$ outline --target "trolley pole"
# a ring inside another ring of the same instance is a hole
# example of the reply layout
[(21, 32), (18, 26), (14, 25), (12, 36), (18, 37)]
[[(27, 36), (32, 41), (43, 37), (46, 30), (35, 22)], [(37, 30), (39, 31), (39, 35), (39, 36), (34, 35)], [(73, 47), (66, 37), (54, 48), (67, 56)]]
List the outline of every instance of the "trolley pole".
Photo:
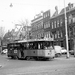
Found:
[(68, 34), (67, 25), (67, 21), (66, 12), (65, 1), (65, 0), (64, 1), (64, 8), (65, 20), (65, 26), (66, 38), (66, 42), (67, 54), (66, 58), (69, 58), (69, 53), (68, 42)]

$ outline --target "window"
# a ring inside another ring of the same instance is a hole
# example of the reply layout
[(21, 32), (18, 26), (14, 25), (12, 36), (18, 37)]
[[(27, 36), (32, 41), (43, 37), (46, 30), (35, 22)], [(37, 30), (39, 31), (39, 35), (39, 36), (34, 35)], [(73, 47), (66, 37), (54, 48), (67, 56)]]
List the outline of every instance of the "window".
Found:
[(50, 36), (52, 39), (53, 37), (53, 35), (51, 31)]
[(60, 35), (58, 30), (57, 33), (58, 38), (60, 38)]
[(54, 25), (56, 29), (56, 21), (54, 21)]
[(52, 30), (53, 28), (53, 21), (52, 23)]
[(49, 21), (45, 23), (44, 24), (44, 28), (46, 28), (50, 27), (50, 22)]
[(69, 24), (73, 23), (72, 22), (72, 14), (70, 14), (69, 17)]
[(46, 28), (48, 28), (48, 22), (46, 22)]
[(46, 33), (47, 35), (47, 39), (49, 37), (48, 32)]
[(44, 25), (45, 27), (43, 28), (47, 28), (47, 21)]
[(75, 15), (73, 15), (73, 23), (75, 23)]
[(45, 38), (49, 38), (50, 36), (50, 32), (46, 32), (45, 34)]
[(75, 35), (75, 27), (73, 27), (73, 35)]
[(50, 16), (50, 13), (48, 11), (48, 16)]
[(44, 28), (46, 28), (46, 24), (44, 22)]
[(69, 27), (68, 34), (69, 38), (71, 36), (70, 33), (71, 32), (70, 29)]
[(43, 28), (43, 22), (41, 22), (41, 28)]
[(59, 20), (57, 20), (57, 27), (59, 27)]
[(50, 27), (50, 22), (48, 20), (48, 27)]
[(57, 34), (55, 32), (55, 38), (57, 38)]
[(62, 19), (60, 19), (60, 26), (62, 26)]
[(50, 30), (48, 33), (48, 38), (50, 38)]
[(42, 32), (41, 34), (41, 38), (45, 37), (44, 36)]
[(62, 35), (62, 31), (61, 30), (60, 36), (63, 37)]
[(75, 17), (73, 17), (73, 23), (75, 23)]
[(48, 28), (48, 22), (46, 22), (46, 28)]
[(47, 18), (47, 13), (45, 14), (46, 16)]
[(40, 34), (38, 34), (38, 38), (40, 38)]
[(53, 40), (54, 38), (54, 33), (52, 36)]
[(50, 30), (49, 33), (49, 38), (51, 38), (50, 34)]
[(45, 13), (43, 17), (45, 18)]

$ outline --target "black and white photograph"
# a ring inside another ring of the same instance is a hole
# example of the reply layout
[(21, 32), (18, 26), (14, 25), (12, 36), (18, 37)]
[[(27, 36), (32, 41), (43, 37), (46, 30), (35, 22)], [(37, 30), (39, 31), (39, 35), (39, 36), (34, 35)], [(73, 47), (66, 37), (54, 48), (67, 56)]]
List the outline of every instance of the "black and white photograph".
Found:
[(75, 75), (75, 0), (0, 0), (0, 75)]

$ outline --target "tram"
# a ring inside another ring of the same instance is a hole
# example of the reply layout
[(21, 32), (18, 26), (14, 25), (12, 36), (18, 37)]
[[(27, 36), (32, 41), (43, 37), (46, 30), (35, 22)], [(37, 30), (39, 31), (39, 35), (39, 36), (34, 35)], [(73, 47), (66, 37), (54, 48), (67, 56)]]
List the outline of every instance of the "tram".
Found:
[(21, 58), (28, 60), (32, 58), (37, 59), (50, 59), (55, 57), (54, 43), (54, 41), (53, 40), (45, 39), (35, 39), (33, 40), (25, 40), (19, 41), (15, 43), (9, 43), (7, 47), (8, 47), (8, 51), (7, 56), (13, 58), (17, 57), (19, 59), (23, 59)]

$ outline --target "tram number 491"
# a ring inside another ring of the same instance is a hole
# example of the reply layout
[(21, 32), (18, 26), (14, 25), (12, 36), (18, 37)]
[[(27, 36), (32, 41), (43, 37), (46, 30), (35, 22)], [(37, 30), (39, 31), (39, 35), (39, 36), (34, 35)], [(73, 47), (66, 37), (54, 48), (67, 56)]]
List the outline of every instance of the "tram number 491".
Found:
[(17, 50), (14, 50), (14, 53), (17, 53)]

